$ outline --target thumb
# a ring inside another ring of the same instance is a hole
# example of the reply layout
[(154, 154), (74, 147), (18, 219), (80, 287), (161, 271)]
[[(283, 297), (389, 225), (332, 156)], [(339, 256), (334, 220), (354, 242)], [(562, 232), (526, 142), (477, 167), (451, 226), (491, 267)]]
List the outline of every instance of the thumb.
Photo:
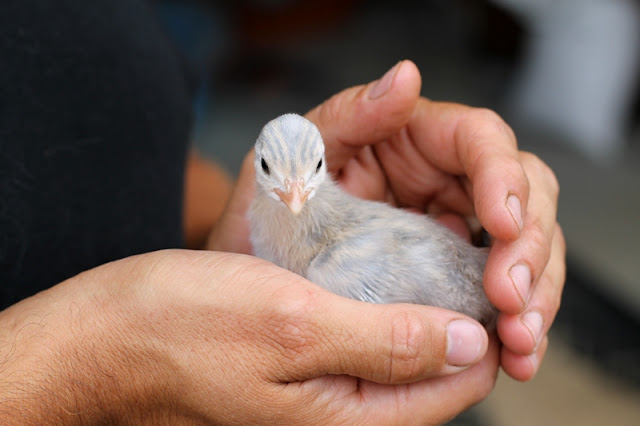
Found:
[[(315, 123), (323, 136), (326, 147), (327, 162), (334, 169), (341, 169), (352, 156), (364, 146), (383, 140), (401, 129), (409, 121), (418, 100), (421, 84), (421, 77), (415, 64), (407, 59), (395, 65), (380, 79), (365, 85), (352, 87), (335, 95), (307, 113), (306, 117)], [(253, 149), (246, 157), (233, 193), (225, 211), (210, 235), (207, 247), (211, 250), (226, 251), (249, 254), (253, 251), (249, 242), (249, 230), (246, 218), (246, 212), (253, 197), (255, 182), (253, 163)]]
[(278, 378), (283, 382), (299, 381), (327, 375), (348, 375), (383, 384), (399, 384), (415, 382), (423, 379), (457, 373), (480, 361), (488, 350), (488, 337), (484, 328), (474, 320), (456, 312), (427, 306), (406, 304), (373, 304), (346, 299), (327, 292), (319, 292), (312, 298), (307, 299), (303, 317), (297, 316), (296, 329), (311, 331), (305, 350), (297, 349), (294, 361), (283, 374), (291, 376)]
[(382, 141), (398, 131), (407, 124), (414, 110), (420, 95), (421, 79), (418, 69), (411, 60), (403, 60), (390, 69), (382, 78), (368, 84), (349, 88), (335, 95), (307, 113), (306, 117), (317, 125), (322, 135), (326, 146), (327, 160), (332, 169), (341, 169), (350, 158), (363, 146)]

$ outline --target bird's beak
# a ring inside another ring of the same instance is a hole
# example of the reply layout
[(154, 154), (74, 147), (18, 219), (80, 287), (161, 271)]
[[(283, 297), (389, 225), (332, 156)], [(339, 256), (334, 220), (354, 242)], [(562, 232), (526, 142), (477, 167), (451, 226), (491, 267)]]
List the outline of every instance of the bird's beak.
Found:
[(285, 179), (285, 191), (276, 188), (274, 191), (294, 215), (298, 215), (302, 209), (310, 194), (311, 190), (304, 191), (304, 179), (300, 178), (296, 178), (292, 180)]

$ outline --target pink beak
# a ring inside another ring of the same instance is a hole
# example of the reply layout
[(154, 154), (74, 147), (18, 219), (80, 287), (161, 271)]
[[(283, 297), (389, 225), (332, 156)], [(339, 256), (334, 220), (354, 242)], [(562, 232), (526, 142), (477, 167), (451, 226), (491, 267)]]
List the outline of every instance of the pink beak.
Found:
[(309, 190), (302, 192), (304, 185), (304, 178), (294, 178), (293, 181), (285, 178), (285, 191), (278, 189), (274, 189), (274, 191), (294, 215), (298, 215), (302, 209), (311, 191)]

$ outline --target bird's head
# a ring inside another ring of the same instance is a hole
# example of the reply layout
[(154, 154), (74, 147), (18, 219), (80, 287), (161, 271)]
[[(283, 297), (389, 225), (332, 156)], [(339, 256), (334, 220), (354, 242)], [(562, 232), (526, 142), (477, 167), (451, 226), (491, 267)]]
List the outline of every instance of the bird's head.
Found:
[(327, 173), (324, 154), (324, 144), (319, 131), (313, 123), (305, 118), (295, 114), (285, 114), (267, 123), (262, 130), (255, 144), (255, 161), (256, 181), (259, 189), (275, 200), (282, 201), (293, 214), (297, 215), (303, 208), (306, 202), (315, 196), (316, 192), (326, 177)]

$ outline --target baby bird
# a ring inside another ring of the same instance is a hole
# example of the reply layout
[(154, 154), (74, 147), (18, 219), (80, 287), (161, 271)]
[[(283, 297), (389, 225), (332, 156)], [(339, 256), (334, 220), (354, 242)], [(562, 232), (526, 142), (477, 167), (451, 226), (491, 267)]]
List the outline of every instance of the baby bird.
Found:
[(435, 306), (457, 311), (473, 317), (488, 327), (493, 327), (497, 311), (488, 300), (483, 289), (483, 274), (488, 249), (474, 247), (456, 234), (430, 217), (405, 211), (383, 203), (360, 199), (344, 192), (327, 172), (321, 133), (312, 122), (296, 114), (286, 114), (266, 123), (255, 143), (256, 196), (248, 212), (251, 233), (250, 238), (256, 255), (289, 270), (338, 295), (372, 303), (414, 303)]

